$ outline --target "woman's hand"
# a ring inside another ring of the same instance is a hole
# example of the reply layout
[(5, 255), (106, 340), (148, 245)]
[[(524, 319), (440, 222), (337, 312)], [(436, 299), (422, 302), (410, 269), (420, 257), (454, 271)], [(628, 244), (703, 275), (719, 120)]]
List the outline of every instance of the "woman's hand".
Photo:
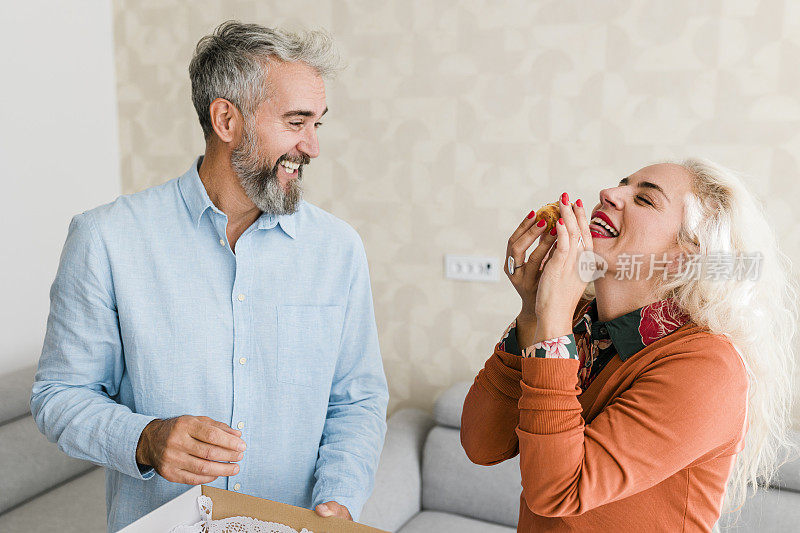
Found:
[(574, 312), (586, 287), (587, 283), (581, 280), (578, 271), (578, 258), (584, 250), (592, 251), (592, 239), (584, 209), (580, 200), (574, 205), (570, 205), (567, 193), (564, 193), (559, 204), (561, 216), (556, 225), (556, 244), (541, 273), (536, 294), (535, 313), (537, 321), (534, 343), (572, 333), (572, 320)]
[[(518, 325), (526, 323), (533, 325), (536, 321), (535, 309), (537, 297), (537, 290), (541, 273), (541, 266), (556, 239), (556, 233), (546, 233), (546, 222), (542, 221), (536, 225), (533, 210), (511, 236), (508, 241), (506, 258), (512, 257), (516, 266), (512, 275), (509, 271), (507, 258), (504, 269), (514, 287), (522, 299), (522, 309), (517, 319)], [(538, 238), (540, 242), (530, 255), (526, 264), (525, 259), (527, 251)]]

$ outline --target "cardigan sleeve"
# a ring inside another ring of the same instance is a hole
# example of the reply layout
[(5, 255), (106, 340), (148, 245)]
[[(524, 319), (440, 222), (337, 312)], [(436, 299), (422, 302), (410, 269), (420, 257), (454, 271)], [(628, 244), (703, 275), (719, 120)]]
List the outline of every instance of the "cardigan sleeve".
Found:
[(577, 360), (529, 358), (523, 360), (518, 434), (524, 500), (531, 511), (541, 516), (558, 517), (578, 515), (595, 508), (646, 490), (683, 469), (706, 458), (739, 452), (743, 438), (747, 396), (747, 376), (738, 354), (730, 343), (713, 338), (683, 342), (671, 353), (648, 365), (626, 390), (588, 424), (584, 423), (577, 382)]
[[(522, 358), (516, 336), (516, 320), (509, 325), (493, 353), (477, 376), (466, 397), (462, 412), (461, 427), (461, 444), (470, 460), (479, 465), (492, 465), (514, 457), (519, 453), (519, 444), (516, 430), (519, 423), (519, 401), (521, 396)], [(573, 325), (579, 321), (590, 301), (581, 298), (573, 317)]]
[(519, 420), (519, 412), (518, 403), (521, 395), (522, 357), (504, 352), (498, 344), (493, 355), (487, 360), (484, 367), (478, 374), (466, 397), (462, 411), (461, 426), (461, 443), (468, 457), (475, 463), (483, 465), (495, 464), (516, 456), (518, 452), (518, 441), (516, 431)]

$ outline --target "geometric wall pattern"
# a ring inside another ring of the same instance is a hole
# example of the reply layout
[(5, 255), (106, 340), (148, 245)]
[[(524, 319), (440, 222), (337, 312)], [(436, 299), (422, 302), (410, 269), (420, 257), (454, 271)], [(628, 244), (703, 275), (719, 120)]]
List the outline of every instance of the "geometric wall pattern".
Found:
[(465, 283), (442, 278), (444, 253), (504, 256), (506, 238), (527, 212), (565, 192), (594, 206), (598, 191), (650, 162), (698, 154), (747, 173), (750, 186), (770, 212), (784, 250), (800, 268), (800, 51), (800, 2), (728, 0), (570, 2), (556, 1), (305, 0), (281, 1), (115, 1), (114, 20), (123, 192), (134, 192), (181, 175), (205, 145), (191, 102), (187, 67), (197, 40), (227, 18), (290, 28), (326, 27), (333, 35), (348, 68), (326, 86), (330, 111), (320, 132), (321, 154), (305, 172), (306, 199), (350, 222), (362, 235), (368, 254), (382, 351), (391, 393), (390, 411), (402, 406), (429, 408), (438, 393), (455, 381), (473, 378), (518, 307), (518, 298), (509, 283)]

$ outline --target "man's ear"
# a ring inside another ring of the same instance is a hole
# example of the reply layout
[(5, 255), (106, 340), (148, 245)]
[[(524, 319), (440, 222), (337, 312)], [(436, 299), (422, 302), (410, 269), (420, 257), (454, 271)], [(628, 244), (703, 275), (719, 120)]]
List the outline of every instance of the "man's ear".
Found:
[(242, 130), (242, 116), (238, 109), (228, 100), (221, 98), (216, 98), (210, 105), (209, 110), (212, 126), (216, 134), (223, 143), (231, 143), (236, 141)]

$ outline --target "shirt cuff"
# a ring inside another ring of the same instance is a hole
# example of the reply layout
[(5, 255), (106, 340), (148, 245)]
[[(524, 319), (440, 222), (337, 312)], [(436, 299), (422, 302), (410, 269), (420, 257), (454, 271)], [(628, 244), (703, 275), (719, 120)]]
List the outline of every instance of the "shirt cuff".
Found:
[(317, 505), (333, 501), (347, 508), (354, 522), (358, 522), (365, 501), (358, 497), (352, 496), (346, 496), (340, 493), (341, 494), (336, 495), (332, 493), (320, 493), (314, 500), (313, 509), (315, 509)]
[(528, 347), (522, 351), (522, 356), (526, 358), (532, 357), (541, 358), (579, 359), (574, 335), (570, 333), (568, 335), (546, 340)]
[(134, 413), (127, 413), (123, 416), (119, 416), (108, 437), (110, 446), (108, 450), (109, 464), (112, 468), (137, 479), (144, 480), (152, 478), (155, 473), (153, 468), (137, 464), (136, 451), (141, 434), (144, 428), (157, 417)]
[(505, 331), (498, 347), (502, 351), (514, 355), (521, 356), (522, 354), (518, 342), (516, 332), (516, 318), (508, 327)]

